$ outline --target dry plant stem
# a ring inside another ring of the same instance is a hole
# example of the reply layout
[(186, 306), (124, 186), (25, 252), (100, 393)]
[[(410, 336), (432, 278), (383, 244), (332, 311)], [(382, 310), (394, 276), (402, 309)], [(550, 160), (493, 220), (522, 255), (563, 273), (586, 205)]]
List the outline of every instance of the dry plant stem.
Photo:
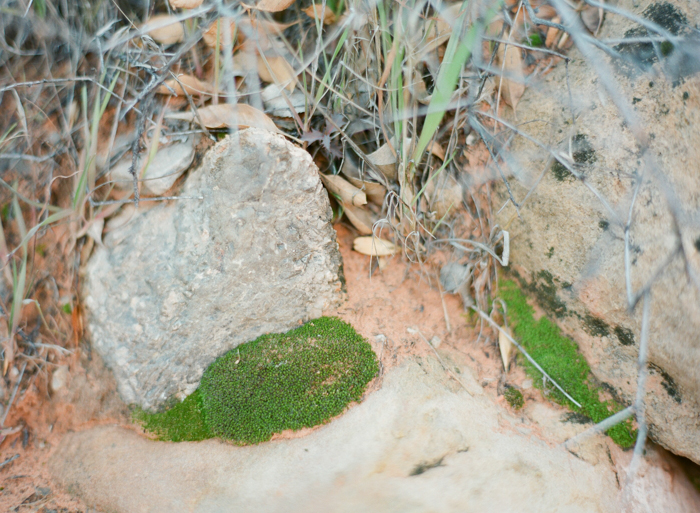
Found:
[(416, 328), (412, 328), (412, 332), (413, 331), (417, 332), (425, 343), (432, 351), (435, 355), (441, 365), (448, 375), (452, 378), (467, 392), (469, 396), (473, 397), (473, 395), (467, 388), (462, 381), (457, 378), (454, 374), (447, 366), (439, 355), (434, 347), (430, 343), (422, 333), (421, 331)]
[(595, 425), (583, 432), (565, 441), (562, 445), (566, 447), (580, 443), (591, 436), (602, 433), (627, 419), (635, 414), (635, 406), (630, 406), (626, 408)]
[(472, 310), (479, 314), (479, 316), (491, 325), (495, 329), (502, 333), (509, 339), (512, 344), (516, 346), (521, 353), (536, 367), (538, 371), (560, 391), (563, 395), (579, 408), (582, 406), (574, 399), (555, 381), (543, 369), (516, 340), (494, 321), (484, 312), (476, 306), (471, 306)]
[(648, 341), (649, 335), (649, 328), (650, 306), (651, 301), (650, 292), (644, 293), (642, 326), (639, 349), (638, 364), (637, 392), (634, 406), (638, 427), (638, 433), (633, 456), (628, 470), (623, 498), (623, 506), (626, 504), (630, 496), (631, 486), (637, 474), (643, 454), (648, 430), (645, 415), (645, 408), (644, 399), (647, 374)]
[(0, 428), (4, 427), (4, 425), (15, 398), (23, 376), (28, 362), (25, 362), (20, 373), (14, 388), (7, 407), (3, 415), (2, 420), (0, 423)]

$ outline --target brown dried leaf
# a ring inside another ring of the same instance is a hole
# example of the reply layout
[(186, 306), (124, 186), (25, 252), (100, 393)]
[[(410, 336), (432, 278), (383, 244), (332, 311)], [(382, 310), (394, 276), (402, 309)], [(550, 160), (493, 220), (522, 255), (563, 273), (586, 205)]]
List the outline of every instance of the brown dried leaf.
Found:
[(501, 78), (501, 95), (506, 103), (515, 110), (518, 102), (524, 93), (525, 89), (521, 49), (514, 46), (507, 46), (502, 42), (498, 47), (498, 53), (499, 61), (503, 66), (505, 76)]
[(174, 8), (193, 9), (200, 6), (203, 2), (203, 0), (169, 0), (171, 7)]
[(181, 22), (177, 21), (176, 17), (172, 15), (157, 15), (150, 18), (146, 24), (142, 26), (146, 34), (150, 35), (153, 39), (159, 43), (167, 45), (177, 43), (182, 41), (184, 37), (184, 28)]
[(260, 79), (264, 82), (277, 84), (285, 88), (291, 92), (295, 88), (297, 81), (296, 73), (291, 65), (283, 57), (279, 56), (266, 57), (258, 56), (257, 63), (257, 68)]
[(254, 5), (249, 5), (244, 3), (240, 3), (245, 7), (250, 8), (262, 11), (271, 12), (279, 12), (284, 10), (290, 6), (295, 0), (261, 0)]
[(218, 31), (219, 45), (220, 49), (225, 44), (224, 39), (223, 24), (227, 22), (230, 24), (230, 28), (231, 38), (235, 34), (236, 22), (231, 18), (222, 18), (213, 22), (206, 31), (202, 34), (202, 38), (207, 46), (214, 48), (216, 46), (217, 38), (217, 23), (219, 26)]
[[(391, 180), (396, 180), (397, 176), (397, 157), (392, 150), (388, 143), (384, 143), (381, 147), (374, 152), (367, 155), (368, 160), (374, 165), (379, 168), (386, 177)], [(393, 147), (396, 152), (396, 147), (394, 143)]]
[(179, 75), (177, 80), (173, 79), (168, 80), (157, 89), (157, 93), (169, 95), (184, 96), (187, 94), (195, 96), (212, 94), (213, 88), (210, 84), (201, 81), (190, 75)]
[(344, 213), (359, 233), (366, 235), (371, 234), (374, 221), (370, 212), (364, 208), (351, 205), (343, 205)]
[[(545, 47), (551, 48), (555, 43), (560, 32), (558, 28), (552, 27), (548, 27), (545, 43)], [(559, 24), (561, 21), (559, 17), (554, 17), (552, 20), (553, 23)]]
[(586, 27), (592, 34), (597, 35), (598, 32), (602, 23), (603, 15), (603, 9), (601, 8), (590, 6), (588, 6), (580, 12), (580, 16), (583, 23)]
[(359, 189), (363, 190), (370, 201), (380, 206), (383, 204), (386, 193), (386, 188), (381, 184), (376, 182), (364, 181), (357, 178), (350, 177), (346, 177), (350, 183)]
[(396, 245), (386, 240), (372, 236), (362, 236), (354, 239), (353, 249), (358, 252), (365, 255), (378, 257), (379, 256), (387, 256), (395, 254), (397, 251)]
[(323, 22), (324, 25), (328, 25), (333, 24), (336, 20), (336, 16), (334, 12), (327, 5), (325, 6), (318, 4), (314, 4), (302, 10), (306, 15), (313, 19), (317, 19)]
[(338, 175), (328, 175), (320, 174), (321, 179), (328, 190), (332, 193), (340, 197), (344, 206), (352, 205), (359, 207), (367, 203), (367, 197), (365, 193)]
[[(246, 104), (218, 104), (198, 109), (198, 113), (199, 117), (206, 128), (213, 128), (236, 127), (240, 128), (253, 127), (259, 128), (273, 132), (279, 132), (275, 124), (265, 113)], [(189, 121), (196, 121), (195, 113), (191, 112), (172, 113), (165, 116), (169, 119), (179, 119)]]
[(499, 330), (499, 334), (498, 338), (499, 342), (499, 347), (504, 367), (505, 372), (507, 373), (509, 368), (510, 358), (511, 353), (513, 344), (506, 335), (504, 331), (508, 331), (510, 335), (510, 330), (507, 330), (507, 328), (503, 328), (503, 331)]

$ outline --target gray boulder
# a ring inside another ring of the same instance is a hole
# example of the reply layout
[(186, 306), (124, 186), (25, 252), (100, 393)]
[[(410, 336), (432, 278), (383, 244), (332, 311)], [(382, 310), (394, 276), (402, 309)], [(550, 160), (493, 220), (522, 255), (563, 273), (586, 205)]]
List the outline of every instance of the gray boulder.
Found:
[(226, 138), (211, 149), (200, 168), (190, 174), (180, 195), (191, 198), (152, 207), (127, 210), (113, 226), (85, 268), (84, 304), (93, 345), (113, 371), (123, 400), (153, 410), (175, 397), (181, 399), (196, 389), (204, 369), (219, 355), (264, 333), (286, 331), (340, 303), (344, 295), (341, 279), (341, 260), (332, 226), (329, 201), (310, 155), (278, 135), (252, 128)]
[[(564, 64), (528, 87), (517, 109), (518, 129), (530, 138), (516, 136), (509, 150), (513, 193), (521, 205), (519, 218), (512, 204), (500, 212), (496, 221), (510, 230), (512, 267), (517, 270), (539, 304), (578, 344), (598, 380), (628, 405), (635, 398), (642, 303), (631, 314), (628, 309), (625, 274), (625, 229), (631, 208), (629, 273), (635, 294), (650, 284), (652, 297), (649, 348), (649, 378), (645, 399), (652, 437), (672, 451), (700, 463), (700, 251), (700, 172), (700, 76), (696, 73), (678, 77), (670, 59), (646, 62), (646, 67), (611, 66), (623, 100), (636, 115), (649, 138), (647, 154), (655, 163), (656, 172), (645, 165), (645, 156), (595, 72), (578, 51), (572, 50), (568, 82), (571, 86), (571, 105)], [(660, 9), (694, 25), (700, 18), (698, 2), (677, 1), (671, 4), (654, 4), (636, 13), (651, 17)], [(627, 34), (634, 24), (625, 18), (608, 16), (601, 39)], [(574, 170), (585, 178), (585, 182), (575, 178), (563, 165), (553, 162), (547, 149), (570, 156)], [(501, 186), (498, 208), (509, 200), (506, 188)], [(634, 12), (632, 2), (621, 2), (621, 7)], [(638, 180), (641, 185), (633, 204)], [(632, 44), (625, 52), (636, 51)]]

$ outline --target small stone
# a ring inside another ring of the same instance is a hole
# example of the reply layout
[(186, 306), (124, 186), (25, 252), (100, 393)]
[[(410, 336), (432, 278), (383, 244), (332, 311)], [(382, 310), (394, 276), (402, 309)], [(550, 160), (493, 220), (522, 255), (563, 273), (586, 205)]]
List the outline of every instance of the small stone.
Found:
[(63, 365), (56, 368), (53, 372), (50, 385), (52, 392), (56, 393), (65, 387), (68, 379), (68, 374), (69, 368), (67, 365)]
[(442, 342), (440, 338), (436, 336), (435, 336), (431, 338), (429, 342), (435, 349), (439, 348)]
[(19, 375), (19, 370), (14, 366), (10, 369), (9, 374), (10, 378), (13, 380), (15, 380)]
[(533, 380), (531, 379), (527, 379), (523, 381), (521, 387), (523, 390), (527, 390), (533, 387)]

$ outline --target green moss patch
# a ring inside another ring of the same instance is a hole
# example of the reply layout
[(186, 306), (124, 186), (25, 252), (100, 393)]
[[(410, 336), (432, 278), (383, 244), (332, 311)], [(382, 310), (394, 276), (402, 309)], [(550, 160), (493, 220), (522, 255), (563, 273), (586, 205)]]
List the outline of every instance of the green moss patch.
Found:
[[(594, 384), (588, 363), (578, 351), (577, 345), (571, 340), (563, 335), (556, 324), (544, 316), (536, 321), (534, 317), (534, 309), (527, 303), (527, 299), (514, 281), (506, 280), (500, 283), (499, 294), (508, 306), (508, 317), (514, 333), (531, 356), (568, 393), (581, 404), (581, 408), (577, 407), (555, 388), (549, 384), (546, 389), (548, 397), (560, 404), (568, 406), (571, 410), (586, 416), (597, 423), (624, 408), (614, 401), (600, 399), (603, 390)], [(634, 445), (636, 433), (633, 429), (631, 419), (608, 430), (607, 434), (618, 444), (624, 448)], [(543, 389), (542, 374), (525, 358), (520, 358), (521, 363), (538, 388)]]
[(524, 405), (524, 398), (522, 394), (518, 389), (511, 386), (507, 386), (504, 392), (504, 396), (508, 403), (513, 409), (517, 410), (521, 409)]
[(162, 413), (150, 414), (141, 411), (137, 417), (147, 429), (157, 434), (160, 439), (178, 441), (218, 437), (242, 444), (259, 443), (270, 439), (273, 434), (289, 429), (295, 430), (320, 424), (341, 413), (349, 403), (360, 399), (368, 383), (378, 372), (378, 362), (370, 345), (348, 324), (336, 318), (322, 317), (284, 334), (269, 334), (242, 345), (219, 358), (204, 372), (198, 391), (173, 408)]
[(136, 410), (133, 416), (135, 420), (142, 423), (144, 429), (156, 435), (158, 439), (178, 442), (183, 441), (198, 441), (214, 437), (204, 419), (204, 412), (200, 392), (197, 390), (181, 402), (166, 411), (161, 413), (152, 414), (140, 409)]

